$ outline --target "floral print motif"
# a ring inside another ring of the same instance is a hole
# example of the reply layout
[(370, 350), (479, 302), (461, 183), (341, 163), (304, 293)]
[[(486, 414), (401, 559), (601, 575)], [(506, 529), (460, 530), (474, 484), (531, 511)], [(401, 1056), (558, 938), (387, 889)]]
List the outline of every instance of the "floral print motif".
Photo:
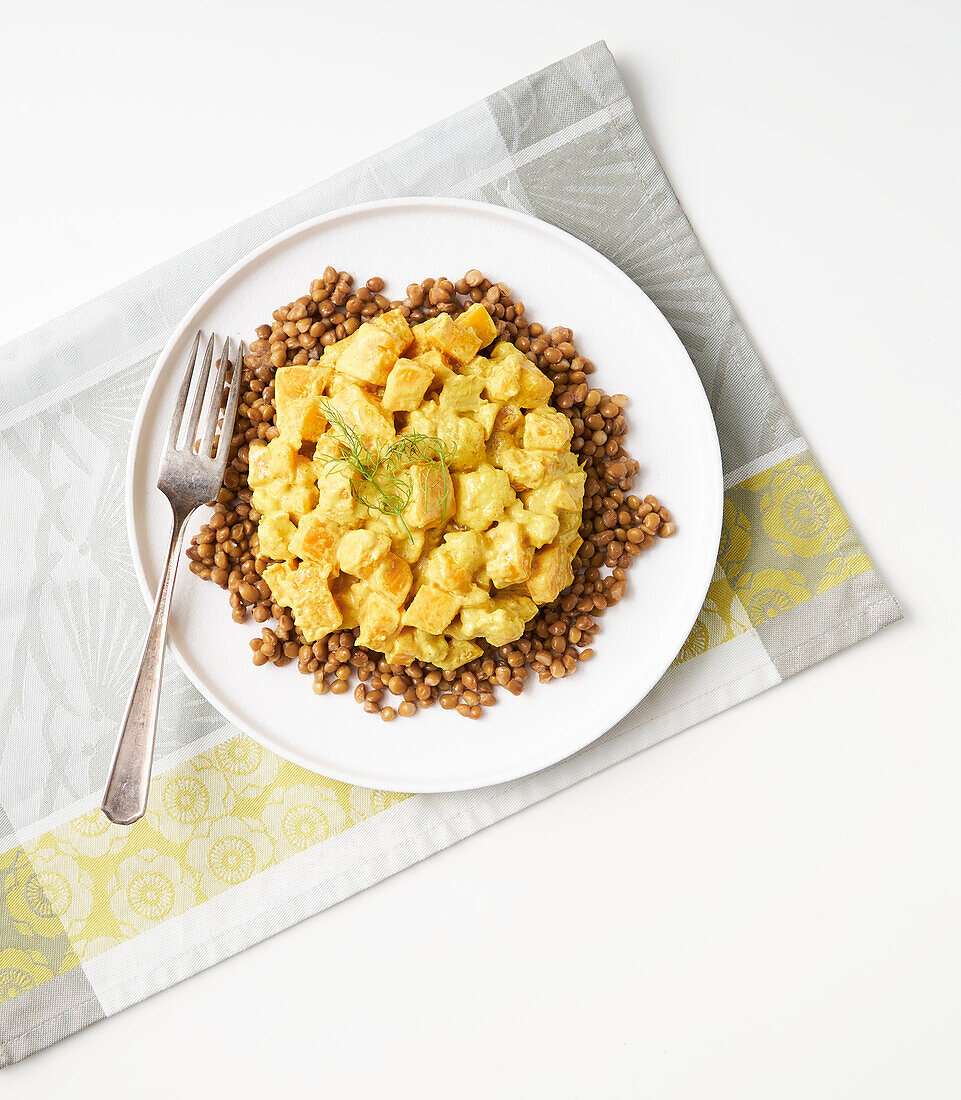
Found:
[(755, 627), (798, 605), (811, 597), (811, 592), (803, 585), (803, 577), (795, 571), (785, 571), (773, 569), (759, 571), (751, 575), (751, 585), (744, 594), (751, 623)]
[(180, 844), (207, 832), (210, 822), (225, 815), (233, 801), (233, 796), (224, 774), (214, 769), (197, 770), (187, 767), (175, 771), (152, 784), (148, 804), (148, 818), (152, 827), (170, 842)]
[(806, 452), (744, 481), (739, 490), (750, 494), (747, 513), (753, 527), (763, 531), (773, 551), (783, 557), (801, 559), (834, 557), (851, 531), (847, 519), (819, 470)]
[(785, 525), (791, 533), (800, 538), (813, 538), (826, 527), (830, 514), (828, 503), (821, 494), (804, 489), (794, 493), (781, 502), (781, 517)]
[(304, 785), (299, 785), (277, 793), (283, 797), (267, 805), (263, 814), (263, 821), (276, 845), (276, 857), (278, 861), (302, 851), (340, 832), (353, 823), (332, 788), (311, 788)]
[(710, 638), (708, 628), (699, 616), (676, 660), (678, 664), (682, 662), (707, 651), (710, 645)]
[(227, 888), (243, 882), (273, 862), (273, 840), (262, 823), (247, 819), (225, 816), (212, 823), (207, 834), (188, 843), (185, 855), (185, 862), (196, 875), (203, 895), (209, 899)]
[(245, 734), (237, 733), (218, 746), (208, 755), (200, 759), (214, 768), (216, 772), (223, 776), (235, 796), (247, 799), (256, 799), (276, 780), (280, 762), (278, 757), (264, 748)]
[(164, 920), (177, 915), (192, 907), (198, 899), (192, 876), (182, 863), (171, 855), (165, 855), (152, 848), (144, 848), (131, 857), (122, 861), (107, 885), (108, 904), (122, 935), (128, 938), (152, 927)]
[(724, 509), (724, 525), (718, 561), (738, 601), (756, 628), (839, 584), (874, 567), (858, 543), (841, 508), (809, 453), (804, 452), (751, 477), (727, 492)]
[[(42, 836), (29, 853), (19, 849), (0, 857), (7, 909), (19, 930), (33, 941), (66, 944), (48, 958), (45, 969), (23, 971), (31, 981), (46, 980), (206, 901), (224, 891), (241, 885), (268, 867), (305, 851), (410, 796), (358, 789), (320, 776), (279, 758), (243, 734), (234, 734), (210, 751), (153, 778), (146, 816), (129, 828), (111, 824), (98, 809), (80, 815)], [(10, 973), (9, 988), (28, 979)]]
[(35, 951), (30, 952), (15, 948), (0, 949), (0, 1004), (9, 1001), (48, 980), (54, 976), (42, 955)]
[(94, 898), (92, 876), (75, 859), (55, 848), (45, 847), (27, 852), (35, 874), (25, 882), (23, 897), (33, 914), (32, 924), (35, 931), (39, 931), (41, 925), (50, 930), (43, 934), (59, 935), (64, 931), (69, 936), (80, 931), (91, 911)]

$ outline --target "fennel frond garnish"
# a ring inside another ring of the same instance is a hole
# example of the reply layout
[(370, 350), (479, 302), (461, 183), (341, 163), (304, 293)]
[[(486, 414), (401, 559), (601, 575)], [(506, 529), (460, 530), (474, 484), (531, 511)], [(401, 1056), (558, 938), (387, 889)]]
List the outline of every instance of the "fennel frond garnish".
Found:
[(445, 471), (454, 455), (454, 449), (442, 439), (420, 433), (410, 433), (398, 437), (385, 447), (368, 447), (357, 432), (329, 402), (322, 402), (321, 410), (345, 451), (341, 458), (315, 453), (315, 461), (339, 464), (358, 475), (353, 485), (353, 494), (367, 509), (395, 517), (403, 528), (409, 540), (413, 542), (412, 534), (403, 516), (404, 511), (410, 502), (413, 490), (408, 468), (415, 464), (428, 464), (438, 468), (442, 487), (441, 514), (446, 516), (450, 483)]

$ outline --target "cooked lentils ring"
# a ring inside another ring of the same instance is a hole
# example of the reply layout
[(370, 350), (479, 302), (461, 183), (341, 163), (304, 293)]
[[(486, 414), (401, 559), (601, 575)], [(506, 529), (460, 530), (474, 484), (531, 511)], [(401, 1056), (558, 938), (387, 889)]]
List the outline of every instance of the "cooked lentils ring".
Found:
[[(558, 325), (548, 330), (530, 319), (505, 283), (493, 283), (474, 268), (455, 282), (443, 277), (409, 285), (404, 300), (387, 299), (384, 280), (375, 276), (358, 288), (351, 274), (329, 267), (311, 283), (309, 293), (274, 311), (272, 321), (259, 326), (243, 363), (242, 394), (223, 484), (210, 517), (186, 551), (192, 573), (227, 590), (234, 620), (240, 623), (251, 617), (263, 630), (250, 642), (253, 664), (281, 666), (295, 660), (300, 671), (313, 677), (315, 694), (352, 694), (365, 711), (389, 722), (434, 705), (478, 720), (503, 690), (518, 696), (534, 678), (544, 683), (568, 676), (592, 656), (603, 613), (626, 595), (628, 569), (641, 553), (677, 530), (670, 513), (653, 494), (642, 497), (633, 488), (639, 465), (621, 446), (626, 427), (624, 394), (610, 395), (593, 384), (594, 364), (577, 353), (572, 330)], [(304, 639), (287, 609), (276, 604), (262, 575), (270, 560), (258, 554), (257, 522), (247, 481), (249, 443), (276, 437), (273, 378), (278, 367), (317, 360), (325, 347), (357, 330), (361, 323), (391, 309), (400, 309), (413, 325), (442, 312), (455, 316), (471, 303), (482, 302), (495, 319), (499, 334), (508, 338), (555, 383), (551, 403), (570, 418), (573, 429), (572, 450), (581, 457), (587, 474), (581, 532), (584, 542), (573, 562), (575, 580), (553, 603), (542, 608), (517, 642), (487, 652), (451, 673), (416, 660), (411, 666), (389, 665), (383, 655), (357, 645), (357, 631), (339, 631), (312, 645)]]

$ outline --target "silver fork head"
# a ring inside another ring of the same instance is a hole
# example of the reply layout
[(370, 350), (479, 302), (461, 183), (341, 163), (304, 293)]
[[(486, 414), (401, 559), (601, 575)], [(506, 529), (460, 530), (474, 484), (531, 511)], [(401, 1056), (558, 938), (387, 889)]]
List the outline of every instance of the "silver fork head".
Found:
[[(198, 330), (172, 415), (158, 474), (158, 487), (169, 499), (176, 512), (187, 514), (200, 505), (214, 500), (221, 487), (228, 457), (239, 401), (245, 344), (241, 341), (234, 361), (228, 397), (221, 420), (221, 401), (226, 373), (230, 365), (230, 338), (225, 338), (213, 387), (209, 385), (215, 338), (212, 333), (209, 339), (198, 369), (197, 363), (202, 333)], [(184, 416), (191, 390), (194, 394), (189, 414)], [(216, 449), (214, 443), (219, 421), (221, 427)]]

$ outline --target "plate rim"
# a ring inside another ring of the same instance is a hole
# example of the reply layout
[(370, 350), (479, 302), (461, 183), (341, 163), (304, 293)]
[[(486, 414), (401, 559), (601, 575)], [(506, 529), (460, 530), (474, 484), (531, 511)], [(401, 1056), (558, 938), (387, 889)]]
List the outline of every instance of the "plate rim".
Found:
[[(714, 481), (713, 512), (709, 526), (720, 543), (723, 515), (723, 466), (717, 427), (707, 394), (688, 352), (676, 331), (647, 293), (608, 257), (570, 232), (525, 212), (481, 201), (440, 196), (407, 196), (381, 199), (340, 207), (297, 223), (244, 254), (196, 298), (171, 333), (146, 380), (132, 426), (125, 465), (124, 504), (128, 546), (141, 594), (149, 610), (154, 606), (155, 594), (147, 580), (136, 537), (134, 477), (145, 419), (158, 382), (169, 362), (171, 353), (193, 320), (227, 283), (252, 262), (291, 238), (311, 232), (325, 223), (380, 209), (411, 209), (437, 207), (479, 213), (537, 227), (605, 265), (613, 277), (628, 286), (643, 301), (681, 353), (696, 383), (696, 399), (709, 438)], [(676, 653), (659, 669), (651, 684), (603, 729), (572, 749), (565, 746), (558, 755), (550, 754), (533, 768), (519, 771), (508, 768), (484, 779), (449, 783), (402, 784), (405, 793), (438, 793), (472, 790), (525, 778), (566, 760), (594, 744), (650, 695), (672, 666)], [(370, 777), (351, 774), (350, 769), (317, 771), (317, 762), (251, 730), (241, 714), (210, 694), (169, 636), (165, 645), (191, 683), (222, 718), (281, 757), (320, 775), (353, 785), (371, 787)], [(678, 640), (678, 652), (694, 625), (711, 582), (717, 555), (702, 567), (701, 578), (694, 587), (701, 595), (691, 618), (685, 616), (683, 636)], [(375, 785), (384, 790), (399, 789), (388, 783)]]

